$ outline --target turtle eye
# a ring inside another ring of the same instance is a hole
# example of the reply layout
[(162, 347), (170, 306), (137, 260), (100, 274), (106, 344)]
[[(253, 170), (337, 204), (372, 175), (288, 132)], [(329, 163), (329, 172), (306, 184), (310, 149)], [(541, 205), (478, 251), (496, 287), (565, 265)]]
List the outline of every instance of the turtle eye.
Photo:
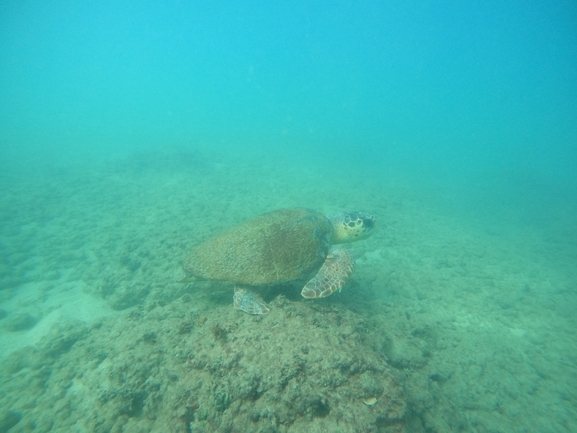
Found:
[(363, 225), (367, 228), (369, 229), (374, 227), (375, 223), (374, 219), (370, 218), (363, 218)]

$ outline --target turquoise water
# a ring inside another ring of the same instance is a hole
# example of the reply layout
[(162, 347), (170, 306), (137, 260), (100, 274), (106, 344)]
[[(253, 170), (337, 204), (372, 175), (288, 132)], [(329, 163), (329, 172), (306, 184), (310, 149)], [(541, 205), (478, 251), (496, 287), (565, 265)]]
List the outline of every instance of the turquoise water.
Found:
[[(2, 359), (0, 431), (282, 431), (479, 431), (576, 431), (577, 348), (574, 339), (577, 293), (577, 6), (570, 2), (276, 2), (23, 2), (0, 4), (0, 355)], [(366, 241), (349, 245), (358, 266), (343, 292), (322, 300), (302, 302), (294, 288), (268, 289), (260, 293), (273, 308), (261, 321), (232, 309), (232, 287), (207, 281), (183, 285), (181, 263), (190, 248), (214, 234), (258, 214), (285, 207), (310, 207), (329, 214), (345, 210), (370, 212), (379, 220), (379, 231)], [(254, 334), (285, 343), (284, 352), (304, 357), (302, 362), (269, 345), (255, 346)], [(357, 372), (329, 362), (332, 356), (349, 356), (359, 358)], [(323, 399), (289, 394), (293, 382)], [(289, 369), (281, 388), (271, 377)], [(286, 330), (298, 327), (306, 346)], [(161, 351), (166, 357), (156, 365), (146, 363)], [(324, 361), (312, 361), (316, 350), (325, 354)], [(378, 398), (375, 407), (362, 403), (369, 397)], [(257, 379), (252, 369), (272, 372)], [(179, 340), (162, 339), (176, 329)], [(394, 411), (384, 404), (403, 400)], [(179, 343), (195, 355), (181, 355)], [(400, 391), (390, 391), (390, 376)]]

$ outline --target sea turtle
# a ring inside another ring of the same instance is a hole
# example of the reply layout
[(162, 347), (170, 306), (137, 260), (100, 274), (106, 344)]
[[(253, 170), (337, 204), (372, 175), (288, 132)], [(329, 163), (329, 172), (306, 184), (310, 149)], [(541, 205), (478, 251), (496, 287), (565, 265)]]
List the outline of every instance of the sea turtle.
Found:
[(269, 309), (259, 296), (249, 291), (247, 287), (274, 285), (295, 280), (308, 281), (300, 292), (304, 298), (326, 297), (342, 288), (354, 267), (354, 259), (346, 249), (332, 246), (336, 244), (350, 242), (366, 238), (374, 231), (376, 224), (374, 217), (362, 212), (341, 213), (327, 217), (319, 211), (301, 208), (293, 208), (273, 211), (248, 220), (207, 240), (193, 249), (183, 263), (183, 268), (188, 277), (235, 282), (234, 307), (251, 314), (267, 314)]

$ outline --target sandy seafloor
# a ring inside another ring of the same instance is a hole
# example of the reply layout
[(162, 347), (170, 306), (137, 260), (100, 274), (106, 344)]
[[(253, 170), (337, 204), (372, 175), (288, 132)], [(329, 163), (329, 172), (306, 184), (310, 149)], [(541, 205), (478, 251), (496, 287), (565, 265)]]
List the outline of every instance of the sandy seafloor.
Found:
[[(0, 198), (0, 432), (112, 432), (552, 432), (577, 431), (577, 249), (574, 207), (568, 206), (542, 222), (522, 218), (507, 207), (491, 209), (473, 198), (461, 207), (458, 200), (436, 191), (433, 185), (414, 186), (400, 176), (378, 170), (353, 171), (344, 163), (337, 166), (322, 161), (236, 155), (205, 151), (172, 150), (143, 152), (125, 159), (78, 169), (56, 169), (23, 177), (5, 173)], [(232, 309), (232, 285), (210, 282), (182, 284), (181, 262), (190, 248), (208, 236), (258, 214), (278, 208), (300, 206), (324, 211), (363, 210), (377, 215), (380, 231), (366, 241), (349, 245), (358, 265), (343, 292), (322, 300), (301, 300), (298, 287), (287, 286), (262, 291), (272, 308), (266, 317), (254, 317)], [(362, 400), (374, 397), (377, 404), (368, 407)]]

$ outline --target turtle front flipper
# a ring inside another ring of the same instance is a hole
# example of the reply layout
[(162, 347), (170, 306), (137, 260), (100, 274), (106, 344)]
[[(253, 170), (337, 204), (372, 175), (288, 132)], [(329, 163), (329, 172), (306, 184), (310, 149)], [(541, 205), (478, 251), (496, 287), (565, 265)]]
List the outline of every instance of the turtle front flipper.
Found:
[(234, 307), (249, 314), (258, 315), (262, 315), (267, 314), (270, 310), (267, 304), (257, 295), (245, 289), (240, 288), (235, 286), (234, 291)]
[(332, 247), (324, 263), (316, 275), (302, 288), (301, 295), (306, 298), (315, 298), (326, 297), (343, 287), (354, 268), (355, 263), (353, 258), (349, 252), (345, 249), (337, 248)]

